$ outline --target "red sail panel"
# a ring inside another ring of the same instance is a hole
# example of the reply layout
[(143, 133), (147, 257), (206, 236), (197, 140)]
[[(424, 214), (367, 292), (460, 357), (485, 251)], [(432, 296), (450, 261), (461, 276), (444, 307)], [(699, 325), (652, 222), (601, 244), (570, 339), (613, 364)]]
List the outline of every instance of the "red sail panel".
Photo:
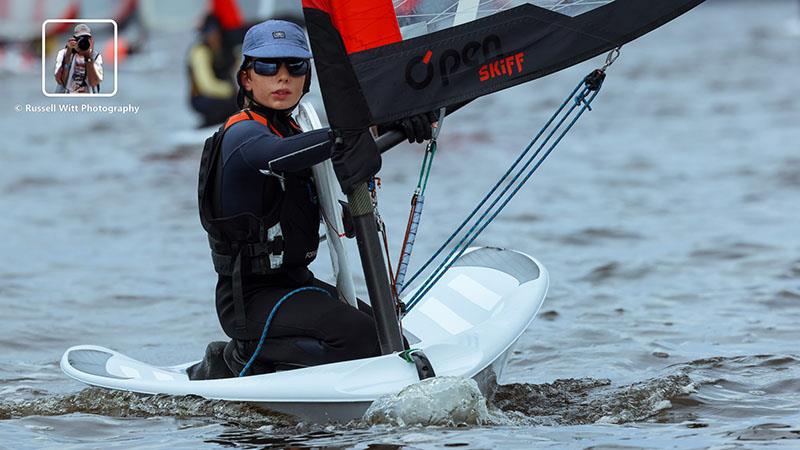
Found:
[(390, 0), (303, 0), (303, 7), (316, 9), (327, 13), (330, 17), (331, 21), (341, 36), (348, 54), (388, 45), (402, 40), (393, 5)]
[(326, 111), (330, 123), (333, 128), (350, 129), (363, 129), (373, 124), (370, 112), (348, 55), (367, 52), (396, 44), (402, 40), (391, 0), (303, 0), (303, 8), (308, 32)]

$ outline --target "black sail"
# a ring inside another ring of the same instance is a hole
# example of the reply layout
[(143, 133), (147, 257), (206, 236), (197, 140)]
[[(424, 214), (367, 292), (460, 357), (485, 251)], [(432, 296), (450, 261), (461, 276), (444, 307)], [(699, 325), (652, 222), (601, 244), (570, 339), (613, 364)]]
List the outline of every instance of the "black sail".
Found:
[[(455, 26), (391, 44), (349, 54), (349, 62), (357, 78), (358, 88), (366, 101), (373, 123), (382, 123), (466, 101), (554, 73), (623, 45), (659, 27), (699, 5), (704, 0), (617, 0), (587, 2), (601, 5), (572, 17), (555, 9), (526, 3)], [(552, 4), (570, 4), (563, 0)]]

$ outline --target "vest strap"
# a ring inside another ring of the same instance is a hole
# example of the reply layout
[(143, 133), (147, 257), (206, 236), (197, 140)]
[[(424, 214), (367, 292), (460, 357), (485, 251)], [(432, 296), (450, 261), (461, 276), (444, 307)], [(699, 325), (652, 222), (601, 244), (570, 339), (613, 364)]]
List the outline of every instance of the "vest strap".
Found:
[(235, 270), (236, 258), (240, 257), (242, 260), (246, 258), (247, 264), (242, 261), (239, 263), (245, 267), (240, 267), (240, 272), (246, 275), (251, 275), (256, 274), (261, 275), (274, 273), (275, 269), (272, 265), (271, 258), (274, 254), (276, 256), (283, 253), (285, 247), (283, 237), (278, 235), (273, 241), (265, 243), (255, 244), (246, 244), (241, 246), (238, 252), (235, 253), (231, 250), (212, 245), (212, 259), (216, 272), (223, 275), (232, 275)]
[(282, 138), (284, 137), (281, 133), (277, 131), (267, 119), (266, 117), (253, 111), (248, 109), (244, 109), (230, 117), (229, 117), (224, 126), (224, 130), (226, 130), (235, 124), (247, 120), (254, 120), (261, 124), (270, 128), (273, 133)]
[(246, 324), (245, 306), (244, 303), (242, 282), (241, 263), (241, 252), (237, 252), (235, 258), (233, 267), (232, 278), (233, 299), (235, 319), (235, 327), (237, 331), (242, 334), (245, 334), (247, 329)]

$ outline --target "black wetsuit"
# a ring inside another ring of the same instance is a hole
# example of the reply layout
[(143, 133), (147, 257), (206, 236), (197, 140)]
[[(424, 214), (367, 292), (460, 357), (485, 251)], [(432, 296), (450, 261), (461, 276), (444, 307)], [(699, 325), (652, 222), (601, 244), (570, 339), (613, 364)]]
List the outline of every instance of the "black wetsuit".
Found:
[[(283, 303), (272, 320), (266, 340), (248, 374), (263, 373), (283, 368), (302, 367), (380, 355), (375, 324), (367, 306), (362, 304), (359, 310), (339, 300), (335, 288), (316, 279), (307, 267), (301, 266), (261, 275), (250, 274), (242, 276), (246, 329), (236, 326), (232, 276), (219, 275), (216, 291), (216, 307), (222, 327), (231, 340), (224, 349), (224, 358), (231, 373), (237, 374), (254, 353), (268, 316), (280, 299), (297, 288), (314, 285), (328, 292), (309, 290), (294, 294)], [(279, 174), (310, 171), (309, 167), (330, 157), (331, 144), (327, 129), (300, 134), (292, 125), (286, 113), (256, 108), (258, 113), (266, 117), (272, 129), (254, 120), (241, 121), (228, 128), (221, 143), (222, 169), (215, 188), (215, 215), (227, 217), (247, 212), (260, 216), (267, 216), (281, 194), (281, 181), (275, 175), (265, 175), (264, 170)], [(317, 223), (304, 225), (319, 231), (319, 214), (304, 219)], [(192, 378), (218, 378), (222, 373), (197, 375)], [(316, 201), (316, 194), (310, 192), (310, 201)]]

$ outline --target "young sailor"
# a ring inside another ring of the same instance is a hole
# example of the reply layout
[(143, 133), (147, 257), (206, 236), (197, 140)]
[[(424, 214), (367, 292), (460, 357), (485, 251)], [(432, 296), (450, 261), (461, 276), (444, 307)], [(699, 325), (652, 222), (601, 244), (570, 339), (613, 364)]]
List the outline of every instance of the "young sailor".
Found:
[[(319, 240), (320, 210), (310, 167), (330, 157), (333, 146), (327, 129), (302, 133), (290, 115), (310, 86), (310, 54), (303, 29), (288, 21), (270, 20), (253, 27), (246, 33), (242, 47), (243, 61), (238, 74), (240, 112), (230, 117), (218, 133), (207, 141), (201, 162), (199, 192), (201, 222), (208, 233), (214, 267), (218, 274), (216, 305), (220, 323), (231, 342), (209, 344), (204, 361), (189, 369), (190, 379), (205, 379), (265, 373), (281, 369), (310, 366), (379, 355), (379, 349), (375, 326), (369, 307), (363, 304), (357, 309), (340, 300), (335, 287), (316, 279), (308, 266), (316, 257)], [(431, 114), (413, 118), (420, 133), (406, 123), (395, 124), (409, 129), (408, 139), (418, 141), (431, 138)], [(265, 339), (260, 338), (271, 315)]]

